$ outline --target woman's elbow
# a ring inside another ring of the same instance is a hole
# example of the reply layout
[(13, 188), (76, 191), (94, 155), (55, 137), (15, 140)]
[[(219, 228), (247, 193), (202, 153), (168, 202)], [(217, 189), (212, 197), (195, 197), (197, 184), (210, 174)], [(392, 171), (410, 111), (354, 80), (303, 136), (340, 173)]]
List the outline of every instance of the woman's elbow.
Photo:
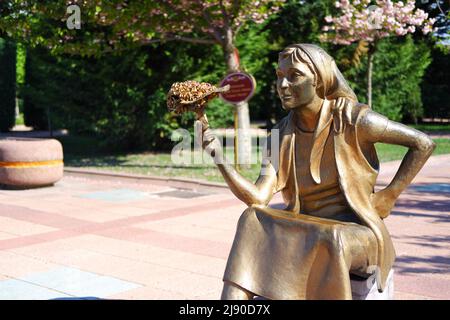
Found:
[(264, 207), (268, 205), (269, 200), (259, 197), (255, 197), (257, 198), (251, 199), (253, 200), (246, 204), (249, 206), (253, 206)]
[(247, 202), (247, 205), (250, 206), (254, 206), (263, 207), (267, 206), (271, 199), (271, 197), (267, 194), (263, 193), (259, 192), (261, 193), (256, 194), (252, 197), (251, 201)]
[(420, 139), (417, 140), (417, 142), (416, 146), (418, 150), (424, 153), (429, 156), (430, 155), (432, 154), (436, 147), (436, 143), (428, 136), (427, 135), (423, 135)]

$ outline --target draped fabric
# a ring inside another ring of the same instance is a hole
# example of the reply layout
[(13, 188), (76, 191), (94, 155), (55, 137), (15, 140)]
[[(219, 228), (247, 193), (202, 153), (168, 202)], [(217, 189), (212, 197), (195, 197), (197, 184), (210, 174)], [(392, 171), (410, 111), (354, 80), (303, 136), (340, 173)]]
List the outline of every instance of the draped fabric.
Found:
[(293, 213), (288, 211), (269, 208), (250, 207), (240, 217), (235, 238), (223, 280), (234, 283), (256, 295), (275, 300), (308, 299), (308, 300), (331, 299), (347, 300), (352, 299), (350, 283), (350, 272), (363, 276), (367, 274), (367, 270), (377, 262), (377, 241), (369, 228), (357, 224)]

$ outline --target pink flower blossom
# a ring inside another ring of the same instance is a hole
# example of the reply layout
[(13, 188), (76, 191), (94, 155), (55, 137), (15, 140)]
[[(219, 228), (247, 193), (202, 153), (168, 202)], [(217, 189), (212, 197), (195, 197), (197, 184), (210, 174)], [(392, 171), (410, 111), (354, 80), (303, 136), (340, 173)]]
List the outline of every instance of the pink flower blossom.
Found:
[(415, 0), (410, 0), (394, 2), (390, 0), (376, 0), (376, 6), (369, 0), (340, 0), (335, 3), (336, 7), (340, 9), (342, 14), (334, 17), (330, 16), (325, 16), (325, 22), (330, 24), (323, 28), (323, 32), (327, 32), (326, 36), (320, 38), (339, 44), (349, 44), (356, 41), (363, 40), (371, 42), (378, 39), (394, 35), (403, 36), (409, 33), (414, 33), (419, 26), (424, 34), (434, 31), (433, 30), (434, 19), (428, 19), (428, 14), (422, 10), (415, 7)]

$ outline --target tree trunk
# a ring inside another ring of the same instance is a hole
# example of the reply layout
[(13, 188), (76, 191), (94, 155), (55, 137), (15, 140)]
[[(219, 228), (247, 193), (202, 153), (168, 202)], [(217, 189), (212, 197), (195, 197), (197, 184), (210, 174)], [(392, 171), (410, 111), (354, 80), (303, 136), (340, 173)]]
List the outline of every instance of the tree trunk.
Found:
[(376, 44), (375, 42), (369, 45), (368, 56), (367, 78), (367, 103), (370, 108), (372, 108), (372, 82), (373, 68), (373, 64), (374, 56), (376, 48)]
[[(239, 167), (248, 169), (251, 164), (251, 154), (252, 150), (250, 128), (249, 106), (247, 102), (243, 102), (235, 105), (237, 114), (235, 128), (238, 127), (238, 132), (234, 134), (237, 136), (237, 163)], [(240, 67), (236, 49), (232, 41), (232, 35), (231, 30), (225, 34), (226, 35), (223, 47), (227, 66), (227, 72), (230, 73), (239, 71)]]

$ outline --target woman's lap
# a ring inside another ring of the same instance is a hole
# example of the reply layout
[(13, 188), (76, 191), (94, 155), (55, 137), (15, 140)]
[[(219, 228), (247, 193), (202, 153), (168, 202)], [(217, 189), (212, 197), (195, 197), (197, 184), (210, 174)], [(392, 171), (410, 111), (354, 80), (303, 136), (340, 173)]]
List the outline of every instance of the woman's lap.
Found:
[[(330, 284), (336, 282), (346, 286), (349, 271), (362, 275), (366, 272), (368, 267), (376, 264), (376, 239), (369, 228), (355, 224), (303, 215), (294, 215), (286, 211), (277, 209), (252, 207), (246, 210), (241, 216), (225, 273), (224, 280), (233, 282), (251, 291), (269, 298), (304, 298), (323, 282), (322, 274)], [(320, 298), (320, 293), (314, 293), (314, 297)], [(343, 291), (349, 291), (347, 286)]]

